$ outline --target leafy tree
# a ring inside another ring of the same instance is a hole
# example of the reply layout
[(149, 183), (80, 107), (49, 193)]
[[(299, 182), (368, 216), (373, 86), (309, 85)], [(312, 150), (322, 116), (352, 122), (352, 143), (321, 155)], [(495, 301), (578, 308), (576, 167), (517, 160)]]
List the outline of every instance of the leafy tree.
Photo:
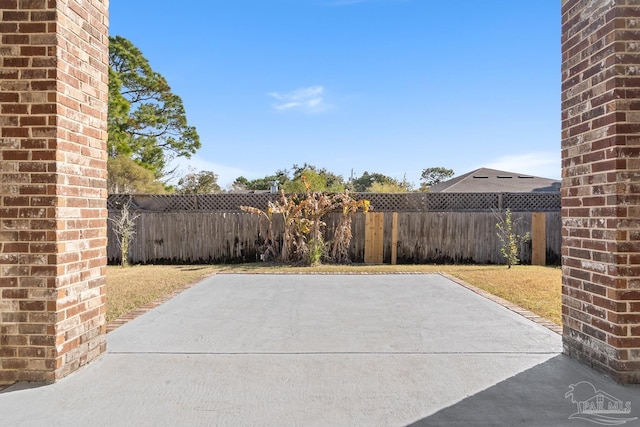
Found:
[(237, 177), (231, 185), (229, 191), (233, 193), (248, 191), (250, 182), (246, 177), (242, 176), (238, 177), (238, 179)]
[(146, 193), (157, 194), (166, 192), (165, 186), (156, 179), (152, 171), (141, 166), (125, 155), (121, 155), (109, 159), (107, 164), (108, 176), (107, 186), (109, 194), (136, 193)]
[(274, 182), (276, 182), (281, 186), (289, 181), (288, 171), (284, 170), (278, 170), (275, 174), (252, 180), (249, 180), (243, 176), (237, 177), (231, 187), (240, 190), (270, 190)]
[(526, 232), (524, 235), (518, 234), (515, 230), (521, 218), (517, 219), (513, 219), (511, 209), (507, 209), (504, 216), (494, 213), (499, 222), (496, 223), (497, 235), (501, 244), (501, 253), (506, 260), (508, 269), (510, 269), (512, 265), (516, 265), (520, 263), (519, 255), (521, 245), (530, 240), (530, 233)]
[(442, 167), (432, 167), (423, 169), (420, 180), (422, 181), (421, 186), (421, 190), (425, 191), (432, 186), (450, 178), (454, 175), (454, 170)]
[(351, 184), (354, 192), (365, 192), (370, 191), (369, 188), (375, 183), (382, 184), (380, 185), (389, 184), (397, 184), (397, 180), (391, 177), (384, 175), (380, 173), (369, 173), (366, 171), (358, 178), (356, 178), (351, 181)]
[(279, 188), (288, 193), (303, 193), (307, 190), (303, 180), (303, 175), (310, 186), (309, 191), (340, 192), (344, 191), (345, 187), (344, 179), (339, 175), (334, 174), (323, 168), (319, 168), (305, 163), (303, 166), (294, 165), (291, 172), (285, 169), (276, 171), (273, 175), (269, 175), (259, 179), (249, 180), (243, 176), (237, 177), (232, 186), (234, 188), (249, 190), (270, 190), (274, 182), (277, 182)]
[(365, 171), (362, 176), (351, 181), (351, 186), (354, 191), (359, 192), (386, 193), (405, 193), (413, 190), (413, 185), (404, 178), (400, 181), (396, 179), (380, 173), (369, 173)]
[(165, 175), (168, 162), (176, 156), (190, 157), (201, 146), (198, 133), (194, 127), (188, 125), (185, 111), (181, 98), (173, 93), (165, 78), (153, 70), (141, 51), (123, 36), (109, 37), (109, 92), (108, 115), (108, 153), (111, 160), (123, 155), (133, 159), (136, 163), (152, 172), (157, 180)]
[(197, 173), (190, 173), (181, 178), (178, 182), (178, 186), (177, 191), (182, 194), (201, 194), (220, 193), (222, 190), (217, 181), (218, 179), (218, 175), (211, 171), (201, 171)]
[(367, 187), (367, 192), (372, 193), (406, 193), (411, 190), (407, 186), (397, 182), (384, 183), (374, 182), (368, 189)]
[[(288, 193), (302, 193), (306, 191), (317, 192), (332, 192), (332, 193), (344, 191), (344, 185), (337, 183), (339, 182), (333, 181), (330, 185), (327, 181), (327, 176), (318, 172), (318, 171), (311, 169), (301, 171), (300, 176), (294, 178), (294, 179), (287, 182), (281, 188)], [(305, 184), (305, 180), (309, 188), (307, 189)]]
[(293, 176), (291, 180), (285, 182), (281, 187), (285, 192), (292, 193), (301, 193), (309, 191), (314, 192), (329, 192), (336, 193), (344, 191), (345, 185), (342, 176), (333, 174), (324, 168), (319, 168), (305, 163), (303, 166), (293, 165)]
[(326, 188), (322, 191), (337, 192), (344, 191), (345, 182), (342, 176), (330, 172), (325, 168), (320, 168), (306, 163), (301, 166), (294, 164), (293, 167), (293, 180), (301, 179), (302, 176), (308, 174), (308, 172), (314, 172), (321, 176), (325, 182)]

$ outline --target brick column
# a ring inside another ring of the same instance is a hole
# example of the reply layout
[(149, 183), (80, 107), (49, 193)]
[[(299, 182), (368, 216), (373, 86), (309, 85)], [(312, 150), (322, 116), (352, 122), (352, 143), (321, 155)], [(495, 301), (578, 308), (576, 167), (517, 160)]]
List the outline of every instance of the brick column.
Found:
[(640, 3), (636, 0), (562, 0), (562, 128), (563, 304), (564, 346), (565, 353), (611, 376), (620, 383), (640, 383)]
[(107, 16), (108, 0), (0, 0), (0, 273), (0, 383), (19, 381), (55, 381), (99, 356), (105, 349), (106, 189), (106, 133), (108, 54)]

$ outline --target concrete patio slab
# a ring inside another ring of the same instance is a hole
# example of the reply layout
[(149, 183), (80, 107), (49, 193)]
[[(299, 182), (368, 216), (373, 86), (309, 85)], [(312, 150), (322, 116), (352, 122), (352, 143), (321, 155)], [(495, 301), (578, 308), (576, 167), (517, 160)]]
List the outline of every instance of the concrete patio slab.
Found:
[(569, 419), (577, 405), (564, 395), (581, 380), (630, 404), (631, 412), (614, 416), (632, 418), (640, 412), (640, 387), (622, 387), (561, 355), (561, 336), (439, 275), (244, 275), (215, 275), (108, 335), (108, 353), (100, 360), (55, 384), (38, 387), (16, 384), (0, 394), (0, 413), (6, 425), (112, 425), (334, 425), (584, 425), (584, 420)]

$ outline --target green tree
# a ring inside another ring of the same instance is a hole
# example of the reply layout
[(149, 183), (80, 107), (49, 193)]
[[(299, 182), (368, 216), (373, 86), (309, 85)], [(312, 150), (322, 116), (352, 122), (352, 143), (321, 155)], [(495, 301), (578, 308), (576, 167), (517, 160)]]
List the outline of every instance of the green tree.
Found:
[[(323, 168), (318, 168), (312, 165), (305, 163), (303, 166), (293, 165), (293, 177), (280, 186), (285, 192), (292, 193), (303, 193), (307, 191), (316, 192), (325, 192), (336, 193), (345, 191), (345, 185), (343, 177), (332, 173)], [(304, 183), (303, 176), (307, 183)]]
[(448, 179), (454, 176), (454, 170), (442, 167), (431, 167), (423, 169), (420, 180), (422, 181), (420, 189), (422, 191), (426, 191), (432, 186)]
[(241, 176), (237, 178), (236, 178), (232, 184), (229, 190), (230, 192), (234, 193), (247, 191), (249, 188), (250, 182), (246, 177), (242, 176)]
[(190, 173), (181, 178), (178, 182), (177, 192), (183, 194), (201, 194), (220, 193), (222, 190), (217, 181), (218, 179), (218, 175), (211, 171), (201, 171), (197, 173)]
[(519, 257), (521, 245), (529, 241), (531, 233), (527, 232), (524, 235), (518, 234), (515, 230), (521, 219), (513, 219), (511, 209), (506, 209), (504, 216), (497, 213), (495, 215), (498, 220), (496, 224), (497, 234), (501, 244), (501, 252), (507, 263), (508, 269), (510, 269), (512, 265), (516, 265), (520, 263), (520, 259)]
[(305, 180), (308, 185), (311, 192), (320, 192), (327, 191), (332, 192), (341, 191), (328, 188), (326, 177), (314, 170), (306, 170), (298, 177), (285, 183), (281, 188), (287, 193), (303, 193), (306, 191)]
[(383, 183), (378, 182), (374, 182), (370, 187), (368, 187), (366, 192), (373, 193), (406, 193), (410, 191), (408, 187), (397, 182)]
[(252, 180), (249, 180), (243, 176), (237, 177), (231, 187), (240, 191), (245, 190), (249, 191), (262, 190), (266, 191), (271, 189), (272, 185), (276, 182), (281, 186), (289, 181), (288, 170), (278, 170), (275, 174)]
[(394, 178), (384, 175), (380, 173), (368, 173), (366, 170), (361, 176), (352, 180), (351, 184), (353, 191), (358, 192), (367, 192), (371, 186), (375, 183), (382, 184), (397, 184), (397, 182)]
[(404, 178), (400, 181), (396, 179), (380, 173), (369, 173), (366, 171), (358, 178), (356, 178), (351, 181), (351, 186), (353, 191), (360, 192), (385, 193), (405, 193), (413, 190), (413, 185)]
[(286, 169), (276, 171), (273, 175), (268, 175), (263, 178), (249, 180), (245, 177), (241, 176), (237, 178), (232, 185), (233, 189), (256, 190), (261, 190), (265, 191), (270, 190), (273, 184), (277, 183), (278, 187), (288, 193), (303, 193), (308, 190), (303, 182), (302, 177), (304, 176), (310, 186), (309, 191), (313, 191), (330, 192), (335, 193), (344, 191), (345, 185), (343, 177), (330, 172), (324, 168), (320, 168), (306, 163), (301, 166), (294, 164), (291, 171)]
[(188, 125), (184, 106), (180, 97), (173, 93), (165, 78), (153, 70), (141, 51), (125, 38), (120, 36), (109, 37), (109, 92), (108, 115), (108, 152), (110, 160), (123, 155), (130, 158), (139, 165), (151, 171), (157, 180), (167, 173), (166, 168), (169, 161), (177, 156), (190, 157), (201, 146), (199, 136), (194, 126)]
[(152, 194), (165, 193), (166, 189), (164, 185), (156, 179), (152, 171), (141, 166), (125, 155), (119, 155), (114, 158), (110, 158), (107, 163), (108, 175), (107, 187), (109, 194), (136, 193), (148, 193)]

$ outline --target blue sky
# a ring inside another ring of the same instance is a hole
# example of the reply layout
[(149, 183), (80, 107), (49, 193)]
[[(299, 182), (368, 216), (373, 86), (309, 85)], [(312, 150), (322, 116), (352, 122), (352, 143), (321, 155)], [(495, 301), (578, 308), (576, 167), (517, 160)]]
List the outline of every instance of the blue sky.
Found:
[(422, 169), (442, 165), (462, 174), (481, 166), (560, 179), (560, 7), (557, 1), (471, 0), (242, 0), (224, 1), (110, 0), (110, 33), (128, 38), (141, 49), (155, 70), (165, 76), (175, 93), (183, 98), (189, 122), (198, 129), (203, 146), (195, 156), (181, 165), (216, 172), (223, 187), (242, 175), (252, 180), (306, 162), (346, 177), (374, 171), (418, 184)]

